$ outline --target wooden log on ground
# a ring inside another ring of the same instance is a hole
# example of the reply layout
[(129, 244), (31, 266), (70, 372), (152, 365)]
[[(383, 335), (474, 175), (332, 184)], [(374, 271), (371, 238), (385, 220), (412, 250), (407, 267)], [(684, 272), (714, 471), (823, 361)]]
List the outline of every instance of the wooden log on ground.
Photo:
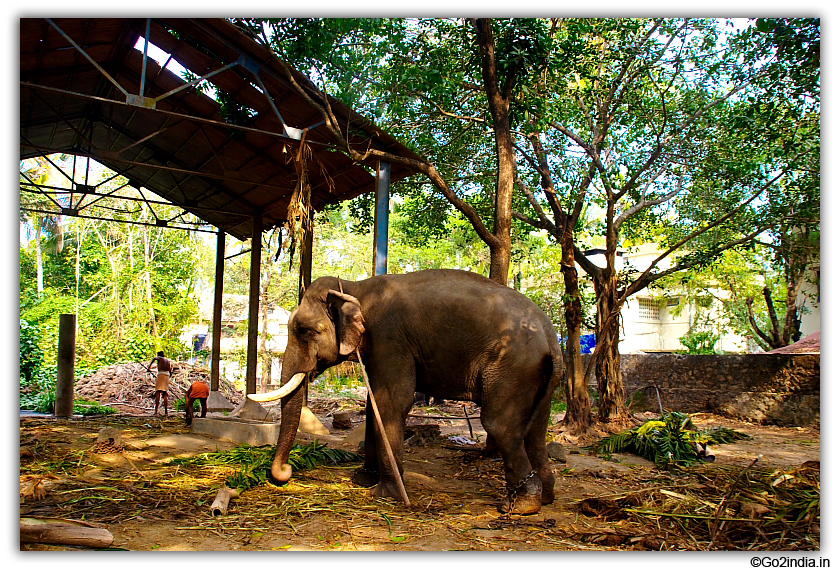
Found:
[(225, 486), (220, 489), (215, 498), (211, 506), (211, 512), (213, 516), (226, 515), (230, 500), (239, 496), (239, 491), (236, 489), (232, 489)]
[(33, 543), (78, 546), (93, 548), (108, 548), (113, 542), (114, 538), (111, 532), (104, 528), (99, 528), (83, 522), (64, 519), (56, 519), (20, 518), (20, 543)]

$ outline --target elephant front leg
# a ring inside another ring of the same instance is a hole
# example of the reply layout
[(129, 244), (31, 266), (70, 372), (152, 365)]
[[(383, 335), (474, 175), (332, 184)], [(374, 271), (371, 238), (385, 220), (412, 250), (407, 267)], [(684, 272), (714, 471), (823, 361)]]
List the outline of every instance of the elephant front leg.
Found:
[[(377, 454), (379, 462), (379, 482), (373, 494), (379, 497), (390, 497), (401, 500), (403, 496), (401, 490), (403, 470), (404, 430), (404, 420), (390, 420), (386, 423), (383, 417), (383, 421), (387, 438), (383, 438), (380, 433), (376, 439)], [(391, 450), (397, 466), (397, 472), (395, 473), (386, 449), (385, 445), (390, 445)]]
[(379, 483), (380, 475), (377, 447), (376, 442), (377, 438), (374, 414), (372, 408), (369, 396), (366, 403), (366, 409), (364, 451), (365, 460), (363, 466), (356, 471), (352, 478), (353, 482), (364, 487), (373, 487)]
[[(374, 394), (384, 394), (376, 402), (385, 432), (384, 437), (377, 426), (375, 439), (379, 473), (379, 482), (374, 492), (375, 496), (402, 499), (403, 472), (404, 431), (406, 417), (413, 404), (414, 384), (413, 376), (404, 373), (403, 377), (410, 377), (411, 381), (404, 381), (379, 392), (374, 387)], [(396, 465), (396, 470), (393, 465), (386, 446), (390, 447), (391, 455)], [(372, 424), (375, 420), (372, 412), (369, 420)]]

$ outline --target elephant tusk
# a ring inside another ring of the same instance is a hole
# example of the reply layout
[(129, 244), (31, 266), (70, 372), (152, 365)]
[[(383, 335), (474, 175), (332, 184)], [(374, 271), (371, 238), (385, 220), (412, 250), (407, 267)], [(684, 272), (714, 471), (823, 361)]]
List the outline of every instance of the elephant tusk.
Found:
[(247, 397), (256, 402), (264, 402), (275, 401), (287, 396), (300, 384), (307, 374), (302, 372), (294, 375), (287, 383), (277, 390), (270, 392), (259, 394), (248, 394)]

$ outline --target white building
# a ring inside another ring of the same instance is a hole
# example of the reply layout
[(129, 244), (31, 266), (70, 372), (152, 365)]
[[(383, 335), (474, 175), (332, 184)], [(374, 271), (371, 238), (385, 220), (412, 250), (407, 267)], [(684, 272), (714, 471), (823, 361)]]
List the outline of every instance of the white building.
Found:
[[(718, 302), (711, 298), (708, 306), (698, 307), (697, 302), (676, 291), (652, 290), (645, 288), (628, 298), (622, 310), (619, 353), (660, 352), (669, 352), (687, 349), (679, 340), (690, 328), (698, 311), (703, 311), (709, 316), (711, 322), (720, 322), (715, 317)], [(623, 271), (631, 268), (643, 272), (662, 253), (656, 244), (649, 243), (618, 252), (616, 259), (616, 271)], [(721, 336), (715, 347), (719, 352), (748, 352), (751, 348), (745, 338), (733, 334), (721, 326), (716, 332)], [(605, 266), (603, 250), (589, 250), (586, 255), (595, 265)], [(659, 263), (658, 270), (667, 269), (672, 263), (670, 256)], [(715, 298), (725, 298), (729, 292), (722, 290), (715, 290)], [(680, 314), (673, 314), (683, 304)]]

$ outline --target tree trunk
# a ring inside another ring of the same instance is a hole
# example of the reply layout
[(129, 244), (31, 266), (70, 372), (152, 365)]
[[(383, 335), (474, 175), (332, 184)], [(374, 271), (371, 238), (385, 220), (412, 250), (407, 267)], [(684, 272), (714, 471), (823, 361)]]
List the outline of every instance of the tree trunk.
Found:
[(629, 419), (629, 412), (625, 404), (626, 392), (621, 374), (619, 349), (620, 311), (617, 274), (615, 268), (615, 262), (618, 245), (618, 230), (613, 223), (615, 219), (615, 204), (612, 199), (608, 205), (606, 215), (607, 223), (605, 260), (607, 265), (595, 273), (593, 279), (596, 294), (597, 312), (598, 343), (603, 346), (597, 347), (593, 355), (595, 368), (595, 375), (599, 396), (599, 405), (598, 420), (602, 422), (618, 421), (623, 422)]
[(601, 334), (600, 342), (604, 345), (601, 351), (595, 354), (595, 376), (598, 387), (599, 399), (598, 420), (602, 422), (617, 421), (622, 422), (629, 418), (629, 412), (625, 404), (626, 393), (621, 372), (620, 354), (618, 349), (620, 322), (618, 318), (609, 318), (613, 313), (617, 313), (620, 309), (617, 305), (617, 281), (614, 271), (606, 271), (603, 279), (594, 279), (596, 289), (598, 328)]
[(516, 169), (516, 164), (509, 115), (510, 98), (509, 87), (505, 86), (505, 92), (500, 88), (495, 57), (495, 42), (490, 19), (473, 19), (481, 60), (483, 85), (487, 97), (490, 114), (492, 119), (497, 158), (497, 172), (494, 225), (494, 235), (497, 241), (490, 245), (491, 260), (489, 278), (507, 287), (510, 267), (511, 249), (511, 234), (513, 210), (512, 204)]
[(580, 297), (578, 276), (574, 258), (574, 245), (571, 224), (566, 223), (561, 246), (562, 256), (562, 266), (565, 288), (564, 314), (567, 327), (566, 368), (566, 380), (564, 386), (567, 408), (564, 424), (574, 436), (585, 433), (592, 424), (591, 405), (580, 349), (582, 314), (582, 306)]

